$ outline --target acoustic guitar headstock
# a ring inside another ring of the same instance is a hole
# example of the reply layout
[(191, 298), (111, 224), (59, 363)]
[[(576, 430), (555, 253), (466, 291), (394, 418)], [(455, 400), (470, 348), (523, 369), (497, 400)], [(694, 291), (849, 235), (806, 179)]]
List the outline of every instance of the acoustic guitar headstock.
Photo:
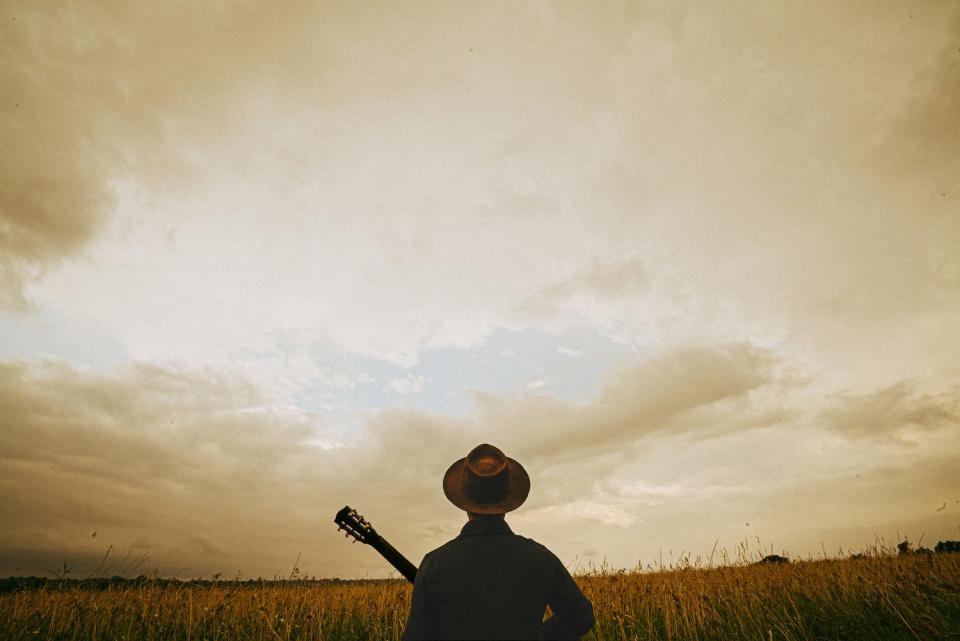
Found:
[(338, 531), (342, 530), (346, 532), (345, 536), (350, 537), (362, 543), (371, 544), (380, 537), (371, 524), (357, 512), (348, 506), (344, 506), (336, 515), (334, 520), (338, 527)]

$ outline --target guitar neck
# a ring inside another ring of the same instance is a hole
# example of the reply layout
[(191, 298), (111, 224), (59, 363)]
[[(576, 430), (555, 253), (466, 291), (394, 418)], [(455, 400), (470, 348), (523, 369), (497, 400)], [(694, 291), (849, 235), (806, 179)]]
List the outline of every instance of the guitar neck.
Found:
[(373, 547), (402, 575), (413, 584), (417, 573), (417, 568), (398, 551), (383, 538), (378, 535), (368, 542)]

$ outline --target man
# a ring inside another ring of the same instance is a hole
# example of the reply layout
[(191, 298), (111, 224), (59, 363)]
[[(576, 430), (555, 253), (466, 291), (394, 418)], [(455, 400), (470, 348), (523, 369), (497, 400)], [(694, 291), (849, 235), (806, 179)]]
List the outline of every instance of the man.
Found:
[[(467, 513), (468, 521), (457, 538), (426, 554), (416, 576), (409, 618), (403, 637), (404, 641), (427, 639), (577, 639), (594, 626), (593, 608), (557, 557), (541, 544), (513, 533), (504, 519), (505, 513), (518, 508), (528, 496), (531, 481), (523, 467), (494, 446), (483, 443), (449, 467), (443, 479), (444, 492), (452, 503)], [(541, 624), (547, 604), (554, 615)]]

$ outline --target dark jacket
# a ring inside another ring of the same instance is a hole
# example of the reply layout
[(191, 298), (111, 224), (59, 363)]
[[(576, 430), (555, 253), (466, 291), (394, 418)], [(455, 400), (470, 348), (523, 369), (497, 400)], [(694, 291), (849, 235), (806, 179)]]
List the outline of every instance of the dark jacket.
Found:
[[(577, 639), (594, 626), (593, 608), (557, 557), (544, 546), (530, 539), (514, 534), (504, 520), (496, 517), (481, 517), (467, 523), (458, 537), (426, 555), (417, 572), (410, 613), (402, 640), (442, 639)], [(550, 619), (541, 624), (548, 603), (554, 614)]]

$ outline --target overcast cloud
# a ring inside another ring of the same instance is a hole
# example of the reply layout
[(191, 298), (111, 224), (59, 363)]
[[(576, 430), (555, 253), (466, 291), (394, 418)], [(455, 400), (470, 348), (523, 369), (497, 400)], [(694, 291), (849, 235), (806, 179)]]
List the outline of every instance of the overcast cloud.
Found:
[(669, 549), (707, 553), (718, 537), (731, 547), (755, 536), (799, 554), (872, 542), (874, 533), (956, 538), (960, 365), (960, 10), (951, 3), (852, 4), (531, 3), (268, 3), (4, 5), (0, 26), (0, 415), (0, 572), (38, 572), (65, 559), (96, 566), (108, 546), (145, 555), (168, 573), (232, 572), (271, 576), (297, 559), (313, 574), (352, 576), (386, 571), (374, 553), (334, 541), (330, 518), (343, 503), (355, 504), (415, 560), (456, 532), (461, 518), (440, 493), (440, 474), (479, 441), (494, 442), (526, 465), (534, 480), (530, 500), (512, 519), (518, 529), (554, 547), (568, 563), (605, 558), (624, 565)]

